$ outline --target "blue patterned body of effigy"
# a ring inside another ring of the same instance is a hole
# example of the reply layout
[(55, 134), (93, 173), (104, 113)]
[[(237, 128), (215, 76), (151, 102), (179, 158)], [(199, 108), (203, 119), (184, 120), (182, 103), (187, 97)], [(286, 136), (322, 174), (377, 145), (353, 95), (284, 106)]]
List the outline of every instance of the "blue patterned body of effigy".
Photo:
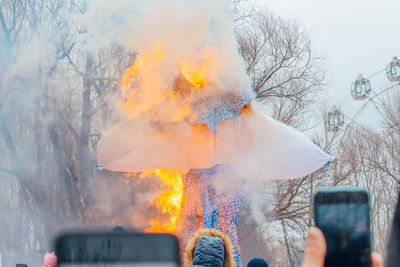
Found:
[[(240, 188), (242, 182), (229, 171), (230, 167), (226, 165), (216, 165), (211, 168), (198, 170), (198, 183), (203, 211), (203, 220), (205, 228), (221, 230), (230, 237), (233, 247), (233, 255), (236, 267), (242, 267), (239, 250), (238, 238), (237, 234), (242, 197)], [(199, 102), (195, 106), (198, 111), (198, 115), (199, 123), (206, 124), (214, 134), (218, 131), (218, 124), (225, 119), (236, 119), (239, 113), (245, 105), (251, 101), (255, 96), (254, 92), (250, 92), (246, 95), (239, 95), (232, 93), (227, 93), (219, 97), (210, 97)]]

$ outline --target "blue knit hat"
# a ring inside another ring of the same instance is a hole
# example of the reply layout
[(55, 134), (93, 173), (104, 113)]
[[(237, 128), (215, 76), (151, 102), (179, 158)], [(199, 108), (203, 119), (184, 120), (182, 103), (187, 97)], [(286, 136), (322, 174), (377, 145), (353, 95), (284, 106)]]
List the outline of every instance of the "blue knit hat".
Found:
[(248, 262), (247, 267), (267, 267), (269, 266), (267, 262), (262, 258), (254, 258), (252, 259)]

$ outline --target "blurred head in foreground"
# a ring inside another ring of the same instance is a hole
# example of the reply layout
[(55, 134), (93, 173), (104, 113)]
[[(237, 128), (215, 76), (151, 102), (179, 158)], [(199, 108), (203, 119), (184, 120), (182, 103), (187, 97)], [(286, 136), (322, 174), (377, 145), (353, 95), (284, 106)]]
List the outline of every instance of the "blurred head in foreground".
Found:
[(250, 260), (247, 266), (248, 267), (267, 267), (269, 266), (267, 262), (262, 258), (254, 258)]
[(184, 252), (184, 267), (195, 266), (234, 267), (234, 264), (232, 254), (232, 245), (227, 235), (217, 230), (213, 229), (201, 229), (195, 232), (191, 238), (188, 242)]

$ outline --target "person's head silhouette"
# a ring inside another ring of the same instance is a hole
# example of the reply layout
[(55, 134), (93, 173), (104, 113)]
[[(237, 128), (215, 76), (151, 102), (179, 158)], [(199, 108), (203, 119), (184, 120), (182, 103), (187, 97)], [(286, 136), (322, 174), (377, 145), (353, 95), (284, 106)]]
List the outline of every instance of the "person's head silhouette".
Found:
[(248, 262), (247, 267), (267, 267), (269, 266), (267, 262), (262, 258), (254, 258), (252, 259)]

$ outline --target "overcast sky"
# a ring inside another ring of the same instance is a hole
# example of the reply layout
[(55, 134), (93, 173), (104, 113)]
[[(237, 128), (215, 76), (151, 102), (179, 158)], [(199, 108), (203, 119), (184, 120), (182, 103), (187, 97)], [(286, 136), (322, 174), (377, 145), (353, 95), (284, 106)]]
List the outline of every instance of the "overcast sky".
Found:
[[(385, 68), (387, 63), (395, 56), (400, 56), (400, 0), (290, 0), (262, 0), (270, 10), (281, 16), (295, 18), (311, 36), (314, 46), (318, 53), (327, 58), (330, 71), (330, 82), (329, 93), (332, 98), (331, 103), (341, 107), (346, 115), (351, 117), (363, 103), (359, 101), (352, 100), (350, 94), (350, 85), (359, 73), (369, 76)], [(371, 104), (367, 111), (360, 117), (359, 122), (375, 126), (375, 122), (379, 117)], [(382, 83), (387, 83), (385, 73), (383, 72), (370, 80), (375, 90), (379, 92), (383, 87)]]

